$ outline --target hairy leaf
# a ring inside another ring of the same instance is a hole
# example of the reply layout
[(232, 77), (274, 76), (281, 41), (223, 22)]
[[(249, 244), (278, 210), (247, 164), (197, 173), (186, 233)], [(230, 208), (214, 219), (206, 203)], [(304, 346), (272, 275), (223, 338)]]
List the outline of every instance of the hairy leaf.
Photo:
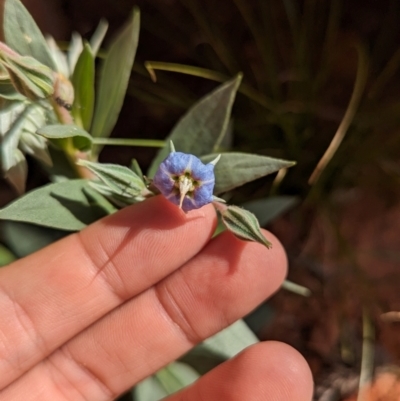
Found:
[(197, 380), (200, 376), (194, 369), (185, 363), (177, 362), (173, 362), (159, 371), (153, 376), (144, 380), (137, 385), (133, 391), (133, 394), (135, 401), (157, 401), (164, 397), (174, 393), (191, 384)]
[(96, 56), (99, 50), (105, 36), (108, 29), (108, 23), (105, 19), (101, 19), (97, 27), (90, 40), (90, 46), (94, 55)]
[(12, 49), (24, 56), (31, 56), (40, 62), (55, 71), (56, 67), (51, 55), (47, 44), (42, 34), (32, 17), (27, 10), (19, 0), (4, 0), (4, 21), (3, 26), (5, 41)]
[[(215, 168), (215, 172), (216, 182), (214, 190), (215, 195), (221, 194), (244, 184), (278, 171), (282, 168), (287, 168), (293, 166), (294, 162), (259, 155), (233, 152), (231, 153), (223, 153)], [(211, 162), (218, 154), (212, 154), (201, 157), (201, 160), (205, 163)]]
[(97, 99), (91, 132), (94, 137), (105, 137), (109, 136), (116, 122), (120, 112), (126, 92), (131, 71), (137, 48), (139, 35), (140, 19), (139, 9), (135, 8), (133, 12), (130, 20), (118, 36), (112, 43), (108, 51), (100, 71), (100, 79), (97, 94)]
[(272, 245), (264, 236), (261, 232), (259, 223), (255, 215), (248, 211), (239, 207), (231, 205), (229, 206), (223, 205), (219, 203), (214, 203), (214, 204), (221, 215), (222, 221), (225, 225), (227, 229), (240, 239), (250, 241), (254, 241), (266, 246), (269, 249)]
[[(229, 122), (232, 107), (236, 93), (241, 81), (241, 74), (237, 77), (225, 83), (203, 98), (193, 106), (189, 110), (177, 123), (168, 137), (165, 142), (169, 143), (171, 139), (175, 145), (177, 151), (193, 154), (197, 156), (201, 156), (207, 154), (216, 150), (225, 135)], [(169, 146), (160, 150), (150, 167), (148, 174), (149, 177), (153, 177), (159, 165), (169, 155)]]
[(220, 332), (204, 341), (201, 345), (204, 349), (227, 359), (232, 358), (244, 349), (251, 345), (256, 344), (258, 340), (254, 333), (249, 328), (243, 320), (239, 320), (234, 323)]
[(80, 150), (86, 150), (90, 148), (92, 143), (92, 137), (86, 131), (79, 127), (72, 125), (55, 124), (44, 126), (37, 130), (37, 134), (50, 139), (73, 138), (74, 147)]
[(142, 179), (130, 169), (124, 166), (113, 164), (108, 164), (96, 163), (83, 160), (79, 160), (78, 164), (86, 167), (99, 177), (100, 180), (109, 187), (112, 192), (117, 195), (128, 198), (135, 197), (147, 192), (147, 189)]
[(0, 220), (5, 220), (18, 221), (68, 231), (76, 231), (80, 230), (89, 224), (108, 214), (107, 210), (97, 204), (93, 204), (91, 199), (86, 196), (84, 189), (87, 184), (87, 180), (80, 179), (76, 180), (71, 180), (50, 184), (31, 191), (4, 208), (0, 210)]

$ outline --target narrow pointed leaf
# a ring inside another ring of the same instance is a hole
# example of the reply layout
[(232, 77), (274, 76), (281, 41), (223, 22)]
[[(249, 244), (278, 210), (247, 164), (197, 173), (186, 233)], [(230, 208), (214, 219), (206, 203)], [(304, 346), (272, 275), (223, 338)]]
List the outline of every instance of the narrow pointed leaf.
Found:
[(196, 381), (201, 376), (190, 366), (181, 362), (173, 362), (157, 372), (154, 376), (144, 380), (137, 385), (133, 392), (136, 401), (157, 401), (182, 389)]
[(147, 190), (145, 185), (141, 178), (131, 170), (124, 166), (113, 164), (108, 164), (96, 163), (83, 160), (79, 160), (78, 164), (86, 167), (99, 177), (102, 182), (103, 182), (117, 195), (128, 198), (140, 195), (142, 192)]
[(30, 99), (36, 100), (46, 98), (54, 93), (54, 76), (52, 70), (45, 65), (28, 56), (19, 56), (11, 57), (3, 53), (0, 60), (3, 66), (7, 71), (12, 84), (18, 92)]
[(112, 43), (109, 49), (100, 71), (100, 79), (97, 94), (97, 99), (92, 128), (92, 135), (95, 137), (105, 137), (109, 136), (116, 122), (120, 112), (126, 92), (131, 71), (135, 56), (138, 43), (140, 22), (140, 13), (135, 7), (130, 20), (119, 35)]
[(65, 77), (69, 77), (69, 69), (66, 54), (61, 50), (52, 36), (48, 35), (46, 35), (46, 41), (49, 48), (51, 52), (51, 55), (53, 59), (56, 66), (56, 70), (60, 73)]
[(76, 149), (82, 150), (86, 150), (90, 148), (92, 143), (92, 137), (86, 131), (79, 127), (72, 125), (55, 124), (44, 126), (37, 130), (37, 134), (50, 139), (73, 138), (73, 142)]
[(94, 55), (96, 56), (99, 50), (105, 36), (108, 29), (108, 23), (105, 19), (101, 19), (95, 31), (90, 40), (90, 46)]
[[(176, 147), (177, 151), (193, 154), (197, 156), (201, 156), (209, 153), (215, 151), (222, 141), (228, 127), (232, 107), (236, 93), (241, 81), (241, 75), (238, 76), (220, 86), (212, 92), (204, 97), (192, 107), (189, 110), (178, 122), (170, 134), (166, 139), (166, 144), (172, 140)], [(150, 167), (148, 174), (149, 177), (153, 177), (159, 165), (167, 156), (169, 152), (169, 146), (165, 146), (157, 155)]]
[[(282, 168), (287, 168), (293, 166), (295, 162), (258, 155), (243, 153), (231, 152), (233, 153), (223, 153), (220, 160), (215, 167), (215, 172), (216, 182), (213, 194), (217, 195), (230, 190), (257, 179), (278, 171)], [(218, 153), (200, 157), (204, 163), (208, 163), (217, 157)]]
[(83, 42), (82, 38), (80, 34), (76, 32), (73, 32), (71, 38), (71, 39), (68, 50), (67, 56), (67, 60), (69, 72), (69, 75), (72, 76), (77, 62), (79, 57), (79, 56), (83, 50)]
[(28, 154), (47, 165), (48, 166), (52, 166), (52, 162), (51, 157), (48, 150), (46, 139), (40, 136), (30, 132), (24, 130), (21, 136), (19, 146), (22, 151), (26, 154)]
[(9, 153), (8, 158), (10, 164), (4, 176), (13, 186), (16, 190), (19, 195), (23, 194), (25, 191), (26, 181), (28, 169), (26, 160), (22, 152), (18, 149), (14, 149), (13, 151)]
[(220, 332), (204, 341), (200, 346), (206, 350), (227, 359), (232, 358), (244, 349), (258, 342), (258, 339), (243, 320), (239, 320), (234, 323)]
[(85, 43), (84, 48), (80, 55), (76, 64), (72, 78), (72, 82), (75, 96), (71, 112), (76, 124), (88, 131), (90, 130), (93, 112), (95, 95), (94, 91), (95, 73), (95, 64), (94, 55), (88, 43)]
[(222, 220), (228, 230), (234, 234), (237, 237), (243, 240), (257, 242), (270, 248), (272, 245), (264, 236), (261, 232), (260, 226), (258, 221), (254, 214), (246, 210), (236, 206), (226, 206), (220, 207), (220, 204), (215, 204), (221, 215)]
[(31, 56), (53, 70), (57, 69), (56, 67), (45, 39), (32, 17), (27, 10), (19, 0), (4, 0), (4, 18), (3, 29), (6, 43), (14, 50), (24, 56)]
[(100, 205), (95, 205), (85, 194), (84, 189), (87, 185), (87, 180), (80, 179), (76, 180), (71, 180), (50, 184), (31, 191), (11, 204), (0, 210), (0, 220), (18, 221), (48, 227), (69, 231), (76, 231), (80, 230), (89, 224), (108, 214), (108, 211), (103, 209)]

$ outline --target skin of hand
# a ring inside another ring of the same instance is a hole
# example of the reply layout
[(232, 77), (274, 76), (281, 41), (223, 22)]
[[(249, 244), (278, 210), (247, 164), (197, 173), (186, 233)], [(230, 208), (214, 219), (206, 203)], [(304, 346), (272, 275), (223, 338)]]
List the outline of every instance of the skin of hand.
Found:
[[(0, 269), (0, 400), (5, 401), (90, 401), (112, 400), (130, 387), (188, 351), (195, 345), (248, 313), (280, 287), (286, 273), (287, 260), (283, 248), (272, 234), (266, 233), (273, 246), (271, 251), (256, 243), (239, 241), (229, 231), (211, 239), (216, 223), (215, 210), (209, 205), (186, 214), (159, 195), (139, 204), (126, 208), (91, 225), (79, 233), (73, 234), (29, 256)], [(248, 348), (232, 359), (218, 366), (189, 387), (169, 397), (167, 401), (256, 401), (260, 400), (289, 401), (310, 401), (312, 397), (312, 377), (307, 364), (300, 354), (289, 346), (276, 342), (263, 342)]]

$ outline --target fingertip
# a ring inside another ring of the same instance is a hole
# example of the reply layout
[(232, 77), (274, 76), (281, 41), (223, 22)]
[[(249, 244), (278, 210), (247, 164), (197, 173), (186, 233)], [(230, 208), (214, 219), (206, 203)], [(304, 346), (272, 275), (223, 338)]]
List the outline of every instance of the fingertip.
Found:
[(274, 341), (260, 343), (250, 347), (238, 355), (236, 363), (241, 366), (248, 366), (259, 367), (253, 369), (251, 373), (252, 379), (255, 384), (260, 384), (268, 378), (269, 388), (264, 386), (260, 394), (263, 392), (266, 398), (259, 397), (262, 399), (268, 399), (285, 400), (308, 401), (312, 400), (313, 388), (313, 380), (310, 368), (303, 356), (296, 350), (285, 343)]
[(302, 355), (288, 345), (277, 342), (262, 342), (249, 347), (232, 359), (222, 364), (199, 379), (196, 383), (172, 397), (170, 401), (179, 401), (190, 399), (194, 401), (207, 399), (211, 401), (220, 400), (238, 401), (243, 399), (254, 401), (274, 400), (279, 401), (311, 401), (313, 392), (313, 382), (310, 369)]

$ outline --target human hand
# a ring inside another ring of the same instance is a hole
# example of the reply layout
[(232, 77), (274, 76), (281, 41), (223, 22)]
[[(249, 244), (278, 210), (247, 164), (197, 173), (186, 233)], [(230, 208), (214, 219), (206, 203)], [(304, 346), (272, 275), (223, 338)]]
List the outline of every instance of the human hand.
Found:
[[(155, 197), (96, 222), (87, 228), (0, 270), (0, 400), (5, 401), (34, 400), (47, 401), (111, 400), (134, 384), (180, 356), (199, 342), (224, 328), (249, 312), (279, 287), (286, 273), (286, 258), (280, 243), (268, 233), (274, 248), (268, 250), (256, 243), (239, 241), (228, 231), (210, 241), (216, 222), (213, 206), (207, 206), (186, 215), (162, 197)], [(191, 386), (169, 397), (169, 401), (189, 400), (194, 401), (265, 400), (310, 401), (312, 392), (312, 378), (306, 362), (296, 351), (286, 345), (267, 341), (253, 346), (206, 374)]]

